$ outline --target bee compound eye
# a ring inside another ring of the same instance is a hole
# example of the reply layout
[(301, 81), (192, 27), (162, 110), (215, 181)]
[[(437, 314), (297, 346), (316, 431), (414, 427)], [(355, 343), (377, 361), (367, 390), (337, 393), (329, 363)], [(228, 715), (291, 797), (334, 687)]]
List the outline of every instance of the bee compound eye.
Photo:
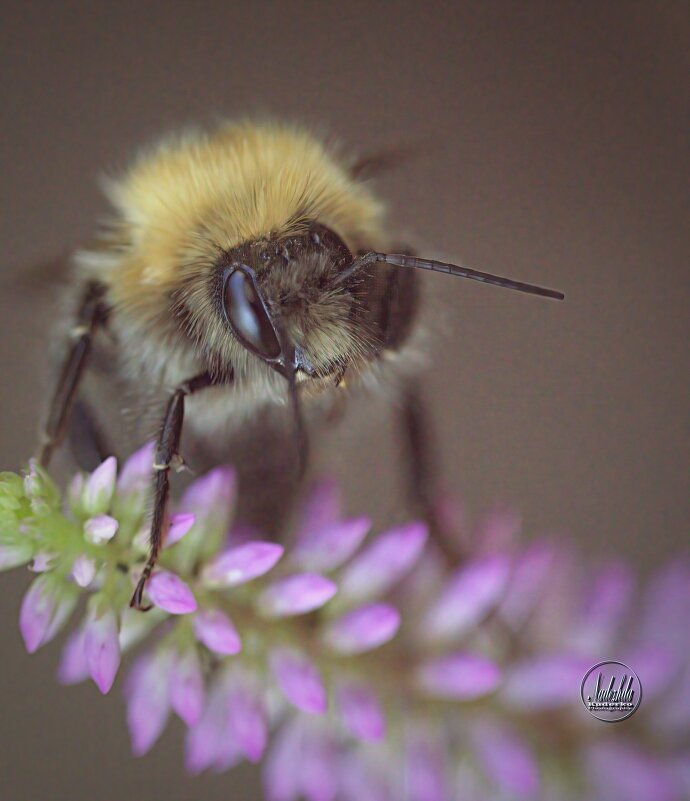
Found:
[(265, 306), (251, 277), (242, 269), (237, 269), (230, 273), (226, 281), (224, 293), (224, 307), (227, 318), (234, 332), (240, 340), (249, 350), (266, 359), (274, 359), (281, 355), (281, 347)]

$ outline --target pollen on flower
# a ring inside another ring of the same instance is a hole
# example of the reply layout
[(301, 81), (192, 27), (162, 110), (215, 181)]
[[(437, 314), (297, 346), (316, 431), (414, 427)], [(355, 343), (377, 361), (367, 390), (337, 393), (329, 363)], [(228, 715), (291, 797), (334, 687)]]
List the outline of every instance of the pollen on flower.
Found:
[[(449, 565), (423, 522), (414, 521), (375, 533), (367, 516), (345, 517), (339, 489), (331, 480), (320, 482), (307, 500), (297, 529), (274, 542), (239, 534), (232, 521), (237, 485), (234, 470), (221, 466), (193, 482), (171, 512), (160, 560), (145, 590), (153, 609), (145, 615), (128, 607), (147, 555), (147, 497), (154, 449), (148, 444), (120, 466), (110, 457), (92, 473), (75, 475), (64, 494), (34, 461), (24, 476), (0, 474), (0, 570), (26, 566), (31, 580), (21, 605), (19, 627), (29, 653), (47, 645), (74, 618), (59, 661), (58, 680), (67, 685), (91, 679), (101, 693), (110, 692), (133, 645), (140, 650), (122, 683), (133, 754), (141, 757), (154, 746), (172, 717), (187, 728), (185, 764), (190, 773), (227, 770), (244, 760), (262, 763), (267, 801), (359, 801), (363, 799), (441, 801), (555, 798), (678, 801), (690, 796), (686, 754), (690, 729), (690, 646), (687, 623), (690, 612), (690, 560), (679, 559), (653, 577), (647, 591), (635, 594), (631, 568), (617, 561), (590, 574), (571, 546), (550, 540), (521, 544), (516, 514), (492, 513), (478, 527), (470, 549), (463, 529), (464, 562)], [(605, 726), (592, 744), (592, 721), (578, 697), (586, 670), (613, 653), (639, 670), (647, 695), (623, 741)], [(567, 751), (559, 752), (552, 733), (553, 715), (568, 738)], [(446, 499), (438, 515), (453, 535), (451, 505)]]

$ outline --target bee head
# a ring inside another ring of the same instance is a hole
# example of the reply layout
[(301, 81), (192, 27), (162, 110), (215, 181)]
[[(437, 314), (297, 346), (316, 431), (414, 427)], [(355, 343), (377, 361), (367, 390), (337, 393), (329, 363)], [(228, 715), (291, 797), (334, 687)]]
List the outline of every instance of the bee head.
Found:
[(341, 238), (325, 226), (313, 223), (304, 234), (258, 240), (223, 253), (219, 265), (220, 298), (223, 316), (235, 337), (245, 349), (287, 377), (294, 373), (298, 381), (307, 378), (325, 378), (341, 372), (354, 357), (364, 353), (363, 336), (356, 323), (357, 298), (351, 290), (338, 283), (338, 277), (353, 263), (353, 256)]

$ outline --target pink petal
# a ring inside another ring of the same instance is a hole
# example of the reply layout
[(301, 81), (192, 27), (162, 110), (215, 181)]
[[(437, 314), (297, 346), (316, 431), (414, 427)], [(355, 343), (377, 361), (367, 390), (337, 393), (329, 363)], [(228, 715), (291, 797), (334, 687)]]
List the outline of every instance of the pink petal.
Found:
[(54, 553), (43, 551), (35, 554), (29, 565), (29, 571), (36, 573), (43, 573), (52, 569), (56, 556)]
[(338, 567), (350, 558), (359, 547), (371, 527), (371, 519), (364, 517), (341, 521), (336, 521), (315, 529), (309, 529), (301, 533), (291, 554), (292, 563), (303, 569), (327, 572)]
[(205, 696), (204, 681), (200, 663), (195, 651), (191, 649), (184, 654), (177, 657), (173, 662), (170, 679), (170, 702), (173, 709), (186, 724), (191, 727), (196, 725), (201, 719)]
[(524, 660), (514, 665), (507, 674), (502, 691), (502, 697), (504, 702), (515, 708), (533, 711), (577, 703), (581, 684), (586, 672), (593, 666), (590, 659), (578, 655), (556, 653)]
[(10, 569), (28, 563), (32, 556), (33, 548), (31, 541), (26, 539), (17, 543), (9, 544), (0, 544), (0, 571)]
[(409, 797), (423, 801), (445, 801), (449, 798), (447, 790), (447, 762), (444, 744), (439, 737), (427, 732), (417, 732), (411, 734), (407, 746), (405, 780), (405, 784), (409, 792)]
[(114, 682), (120, 663), (120, 653), (118, 637), (118, 624), (116, 615), (109, 609), (99, 617), (90, 616), (86, 623), (84, 638), (84, 649), (90, 674), (97, 686), (103, 694), (108, 693)]
[(210, 587), (229, 587), (236, 586), (246, 583), (267, 573), (274, 567), (283, 555), (284, 548), (276, 543), (260, 541), (253, 541), (227, 550), (211, 561), (202, 571), (202, 580)]
[(226, 534), (234, 514), (237, 484), (236, 471), (230, 467), (222, 466), (210, 471), (190, 485), (181, 500), (180, 509), (185, 512), (195, 513), (199, 527), (207, 535), (217, 536)]
[(617, 626), (627, 610), (635, 588), (634, 574), (631, 568), (626, 564), (618, 562), (609, 565), (599, 571), (588, 594), (584, 611), (584, 618), (597, 627), (603, 626), (609, 628)]
[(645, 704), (665, 691), (673, 681), (674, 684), (673, 695), (679, 700), (678, 690), (675, 684), (682, 662), (675, 650), (663, 646), (642, 644), (625, 652), (621, 659), (623, 663), (632, 667), (639, 678), (643, 689)]
[(89, 518), (84, 524), (84, 534), (86, 539), (93, 544), (101, 545), (106, 543), (114, 537), (118, 529), (119, 525), (118, 521), (108, 515), (102, 514), (97, 516)]
[(335, 801), (338, 791), (339, 778), (338, 769), (338, 753), (332, 736), (327, 726), (314, 726), (320, 719), (298, 717), (287, 721), (279, 731), (267, 760), (263, 775), (267, 801), (295, 801), (299, 798), (308, 801)]
[(305, 727), (302, 743), (301, 764), (302, 768), (300, 777), (301, 791), (306, 801), (335, 801), (338, 788), (337, 765), (336, 759), (338, 755), (331, 733), (327, 727), (313, 727), (311, 724)]
[(104, 514), (109, 508), (114, 494), (117, 469), (117, 462), (115, 457), (110, 456), (86, 479), (82, 494), (82, 509), (92, 517)]
[(493, 692), (501, 682), (501, 671), (497, 664), (490, 660), (474, 654), (460, 652), (431, 661), (420, 667), (418, 674), (419, 685), (428, 694), (435, 697), (466, 701), (474, 700)]
[(152, 575), (147, 587), (149, 597), (154, 604), (169, 613), (177, 615), (190, 613), (197, 610), (197, 602), (191, 589), (184, 581), (174, 574), (166, 571), (158, 571)]
[(505, 725), (487, 721), (482, 721), (471, 728), (475, 750), (486, 774), (506, 796), (512, 799), (523, 799), (527, 801), (540, 797), (540, 774), (537, 762), (524, 737), (519, 736)]
[(642, 641), (651, 644), (662, 645), (674, 650), (684, 659), (690, 651), (690, 627), (688, 623), (690, 616), (690, 559), (681, 557), (675, 559), (654, 574), (645, 592), (642, 617), (636, 627)]
[(240, 653), (242, 649), (241, 639), (234, 625), (229, 617), (221, 611), (216, 609), (202, 609), (194, 616), (194, 628), (197, 639), (213, 652), (223, 655), (232, 655)]
[(67, 496), (70, 508), (76, 513), (81, 511), (82, 495), (86, 479), (83, 473), (77, 473), (71, 480), (67, 489)]
[[(219, 762), (226, 761), (229, 768), (239, 754), (230, 736), (228, 728), (228, 699), (229, 683), (226, 676), (221, 674), (214, 680), (208, 693), (202, 714), (198, 723), (188, 729), (186, 740), (185, 757), (185, 767), (188, 772), (195, 775), (208, 768), (220, 766)], [(226, 746), (231, 746), (230, 751)]]
[(573, 648), (577, 648), (581, 652), (597, 656), (610, 646), (629, 608), (635, 586), (634, 575), (630, 567), (622, 563), (614, 563), (598, 571), (588, 588), (580, 623), (575, 625), (567, 640)]
[(387, 604), (378, 603), (365, 605), (350, 612), (329, 624), (324, 633), (324, 640), (329, 647), (342, 654), (353, 654), (362, 653), (377, 648), (392, 639), (396, 634), (400, 624), (400, 614), (397, 609)]
[(241, 751), (250, 762), (258, 763), (263, 755), (267, 742), (268, 734), (265, 709), (257, 689), (251, 681), (243, 678), (233, 683), (229, 691), (228, 704), (228, 725), (230, 734)]
[(63, 585), (50, 574), (41, 574), (30, 586), (22, 602), (19, 623), (27, 651), (32, 654), (40, 647), (48, 642), (59, 632), (76, 605), (77, 597), (73, 587)]
[(680, 797), (675, 779), (671, 770), (656, 757), (643, 751), (639, 746), (627, 743), (623, 740), (611, 739), (594, 742), (587, 748), (583, 758), (583, 766), (590, 783), (589, 795), (599, 801), (680, 801)]
[(170, 652), (161, 652), (152, 655), (148, 653), (134, 665), (129, 674), (125, 690), (127, 698), (127, 719), (134, 756), (141, 756), (148, 752), (158, 739), (164, 729), (170, 715), (169, 687), (171, 656)]
[(504, 597), (500, 604), (499, 613), (504, 620), (515, 630), (524, 624), (539, 601), (545, 586), (552, 578), (552, 567), (554, 560), (554, 545), (547, 542), (532, 542), (518, 557)]
[(153, 477), (153, 464), (155, 456), (155, 442), (149, 442), (134, 453), (126, 460), (121, 470), (117, 483), (118, 494), (126, 496), (136, 493), (144, 493), (148, 491)]
[(450, 581), (437, 600), (428, 611), (424, 618), (422, 629), (423, 636), (428, 640), (449, 640), (458, 638), (482, 620), (498, 603), (505, 589), (510, 573), (510, 558), (503, 554), (494, 554), (476, 560), (461, 568)]
[(350, 682), (340, 685), (337, 695), (341, 718), (345, 727), (354, 738), (364, 741), (380, 741), (386, 736), (386, 720), (384, 711), (374, 692), (367, 686), (361, 683)]
[(271, 653), (270, 662), (271, 668), (280, 688), (290, 702), (303, 711), (314, 714), (322, 714), (326, 712), (327, 706), (327, 692), (322, 678), (316, 666), (303, 654), (294, 649), (282, 648), (276, 648)]
[(196, 518), (194, 514), (186, 513), (172, 515), (169, 529), (165, 541), (165, 547), (169, 547), (180, 541), (190, 530), (193, 526)]
[(340, 519), (342, 510), (342, 494), (336, 479), (328, 478), (320, 482), (312, 491), (305, 505), (299, 529), (300, 533), (298, 539), (298, 543), (304, 539), (308, 540), (317, 535), (318, 531), (335, 523)]
[(281, 617), (308, 613), (321, 607), (331, 599), (337, 592), (337, 587), (334, 582), (319, 574), (311, 573), (300, 573), (283, 578), (268, 586), (261, 594), (258, 600), (258, 607), (262, 614), (272, 617)]
[(96, 564), (94, 559), (81, 553), (75, 560), (72, 566), (72, 575), (76, 583), (83, 588), (88, 587), (94, 579), (96, 574)]
[(68, 685), (80, 683), (89, 677), (90, 673), (85, 648), (85, 628), (82, 624), (78, 629), (71, 633), (64, 645), (58, 670), (58, 681), (63, 684)]
[(201, 720), (197, 726), (188, 728), (185, 740), (185, 759), (184, 764), (186, 772), (194, 777), (201, 773), (212, 765), (218, 748), (219, 739), (225, 732), (216, 721), (223, 713), (217, 708), (212, 708), (207, 705)]
[(296, 717), (287, 719), (274, 739), (262, 773), (265, 792), (267, 801), (296, 801), (301, 794), (302, 751), (303, 727), (301, 718)]
[[(656, 702), (652, 710), (654, 729), (663, 734), (668, 741), (674, 740), (680, 742), (690, 731), (690, 665), (687, 665), (674, 680), (672, 692), (665, 694), (660, 700)], [(643, 694), (646, 699), (647, 693), (645, 679), (640, 679), (643, 689)]]
[(379, 596), (385, 592), (411, 569), (422, 553), (428, 534), (428, 526), (423, 523), (410, 523), (382, 534), (354, 559), (344, 571), (340, 585), (341, 595), (349, 600), (359, 601)]

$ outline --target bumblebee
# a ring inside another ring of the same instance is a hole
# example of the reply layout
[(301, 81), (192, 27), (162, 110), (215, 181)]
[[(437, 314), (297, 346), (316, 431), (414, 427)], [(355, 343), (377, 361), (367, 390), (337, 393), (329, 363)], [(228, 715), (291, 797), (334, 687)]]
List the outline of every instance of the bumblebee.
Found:
[[(308, 457), (305, 409), (318, 398), (333, 394), (398, 360), (410, 338), (418, 308), (418, 269), (437, 271), (560, 300), (562, 293), (405, 253), (390, 253), (394, 245), (384, 225), (384, 208), (365, 179), (377, 165), (374, 159), (348, 160), (303, 129), (287, 125), (246, 123), (224, 125), (211, 132), (193, 132), (165, 140), (139, 157), (122, 177), (105, 184), (112, 211), (92, 246), (75, 254), (72, 285), (76, 294), (67, 347), (55, 383), (39, 449), (39, 461), (45, 466), (84, 406), (79, 388), (87, 366), (115, 375), (112, 393), (165, 399), (158, 430), (152, 476), (153, 494), (149, 557), (131, 602), (133, 607), (144, 608), (144, 589), (158, 558), (166, 526), (171, 470), (183, 464), (180, 449), (183, 424), (188, 438), (222, 444), (267, 406), (290, 406), (294, 418), (295, 445), (302, 471)], [(424, 486), (421, 420), (414, 403), (409, 406), (409, 427), (416, 484)]]

